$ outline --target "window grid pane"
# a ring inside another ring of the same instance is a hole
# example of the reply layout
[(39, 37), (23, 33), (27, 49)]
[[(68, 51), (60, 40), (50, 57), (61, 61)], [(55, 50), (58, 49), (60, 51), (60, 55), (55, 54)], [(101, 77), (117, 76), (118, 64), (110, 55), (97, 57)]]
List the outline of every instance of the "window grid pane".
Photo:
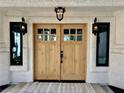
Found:
[(70, 36), (68, 35), (64, 35), (64, 41), (70, 41)]
[(50, 34), (50, 29), (44, 28), (44, 34)]
[(82, 29), (77, 29), (77, 34), (82, 34)]
[(82, 29), (64, 29), (64, 38), (63, 36), (64, 40), (65, 41), (82, 41)]
[(70, 29), (70, 34), (76, 34), (76, 29)]
[(77, 41), (82, 41), (82, 36), (77, 36)]
[(56, 33), (56, 29), (54, 28), (48, 29), (50, 28), (41, 28), (43, 29), (38, 29), (37, 32), (37, 36), (36, 36), (38, 40), (43, 41), (56, 41), (57, 38)]
[(56, 35), (50, 35), (50, 41), (56, 41)]
[(43, 34), (43, 29), (38, 29), (37, 32), (39, 34)]
[(51, 29), (51, 34), (56, 34), (56, 29)]
[(70, 30), (69, 32), (70, 29), (64, 29), (64, 35), (69, 35), (70, 34)]

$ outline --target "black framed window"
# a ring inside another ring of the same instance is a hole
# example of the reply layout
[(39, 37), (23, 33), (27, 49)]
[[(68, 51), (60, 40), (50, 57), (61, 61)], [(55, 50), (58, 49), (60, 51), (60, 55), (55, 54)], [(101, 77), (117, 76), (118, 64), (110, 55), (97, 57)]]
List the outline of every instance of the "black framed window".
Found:
[(22, 22), (10, 22), (10, 65), (23, 65), (22, 59), (23, 61), (22, 51), (23, 53), (22, 44), (23, 44), (22, 41), (23, 43), (22, 38), (23, 34), (21, 30), (21, 28)]
[(109, 64), (109, 37), (110, 27), (110, 23), (98, 23), (99, 29), (98, 33), (95, 35), (97, 36), (96, 39), (96, 66), (108, 66)]

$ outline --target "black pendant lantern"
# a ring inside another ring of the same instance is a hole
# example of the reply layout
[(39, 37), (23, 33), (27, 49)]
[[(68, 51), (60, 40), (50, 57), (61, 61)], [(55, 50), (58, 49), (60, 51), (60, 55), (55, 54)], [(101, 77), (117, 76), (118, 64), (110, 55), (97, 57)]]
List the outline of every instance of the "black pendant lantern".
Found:
[(57, 19), (60, 21), (62, 20), (64, 16), (65, 8), (61, 7), (56, 7), (55, 10)]
[(27, 24), (25, 23), (25, 19), (26, 18), (22, 17), (21, 30), (24, 36), (27, 32)]
[(92, 25), (92, 30), (95, 35), (96, 35), (97, 32), (98, 34), (99, 30), (99, 24), (97, 22), (97, 18), (95, 17), (94, 19), (94, 23)]

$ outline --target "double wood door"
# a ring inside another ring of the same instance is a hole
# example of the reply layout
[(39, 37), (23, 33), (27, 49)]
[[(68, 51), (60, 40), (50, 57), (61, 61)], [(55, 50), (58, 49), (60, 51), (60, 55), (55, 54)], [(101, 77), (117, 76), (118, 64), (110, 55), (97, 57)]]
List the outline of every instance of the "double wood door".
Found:
[(34, 79), (37, 80), (85, 80), (86, 70), (85, 72), (86, 62), (86, 24), (69, 24), (58, 25), (48, 24), (35, 24), (33, 25), (34, 29)]

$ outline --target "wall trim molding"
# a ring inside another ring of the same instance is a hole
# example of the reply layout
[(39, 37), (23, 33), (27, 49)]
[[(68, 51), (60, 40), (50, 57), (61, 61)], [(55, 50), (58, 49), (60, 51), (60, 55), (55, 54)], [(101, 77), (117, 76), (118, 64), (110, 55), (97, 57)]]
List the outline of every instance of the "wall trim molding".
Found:
[[(9, 42), (0, 42), (0, 53), (3, 53), (8, 52), (9, 54), (10, 50), (10, 47)], [(29, 47), (27, 46), (23, 46), (23, 49), (27, 49)]]
[(101, 1), (95, 0), (91, 2), (83, 0), (73, 1), (75, 0), (71, 0), (67, 1), (69, 0), (65, 1), (67, 0), (61, 1), (47, 0), (46, 2), (43, 0), (39, 1), (41, 0), (35, 0), (37, 1), (31, 0), (21, 0), (23, 1), (17, 0), (13, 0), (13, 2), (10, 1), (12, 0), (8, 0), (4, 1), (6, 0), (1, 0), (0, 2), (0, 6), (3, 7), (43, 7), (41, 8), (46, 7), (51, 7), (62, 6), (64, 5), (66, 7), (86, 7), (84, 6), (91, 7), (95, 7), (99, 6), (102, 7), (100, 6), (104, 7), (106, 6), (113, 7), (120, 6), (124, 6), (124, 4), (123, 0), (118, 1), (116, 0), (110, 0), (106, 1), (108, 0), (103, 0)]
[(0, 42), (0, 53), (8, 53), (9, 52), (9, 48), (10, 47), (6, 46), (6, 42)]
[(124, 54), (124, 48), (112, 48), (111, 51), (112, 54)]

